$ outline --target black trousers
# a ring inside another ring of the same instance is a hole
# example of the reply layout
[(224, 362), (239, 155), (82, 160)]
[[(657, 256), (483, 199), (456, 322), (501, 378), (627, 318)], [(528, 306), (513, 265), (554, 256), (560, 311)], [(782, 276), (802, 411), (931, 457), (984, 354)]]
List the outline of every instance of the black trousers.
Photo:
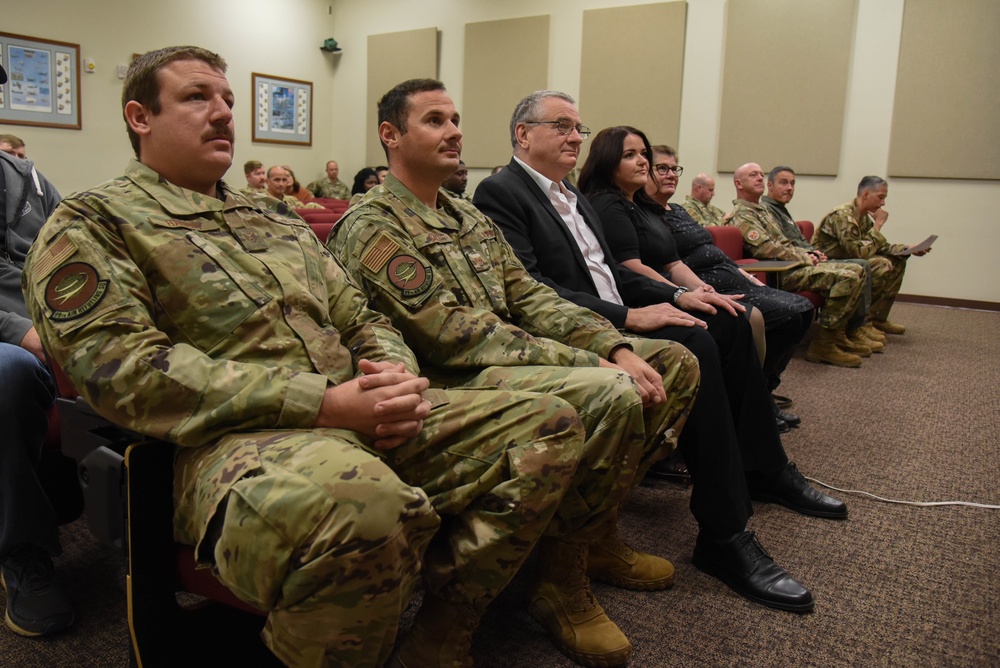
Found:
[(788, 461), (774, 419), (768, 391), (747, 319), (720, 312), (712, 317), (699, 312), (693, 314), (707, 322), (709, 328), (671, 326), (643, 334), (647, 337), (676, 341), (688, 348), (698, 359), (701, 371), (701, 385), (687, 423), (680, 435), (679, 446), (693, 481), (691, 509), (702, 530), (712, 537), (722, 539), (744, 530), (752, 511), (746, 478), (748, 474), (778, 472)]
[(790, 313), (786, 316), (765, 321), (765, 338), (767, 350), (763, 366), (763, 371), (768, 391), (776, 390), (781, 381), (781, 376), (794, 354), (796, 348), (811, 325), (814, 311), (809, 311), (798, 313)]

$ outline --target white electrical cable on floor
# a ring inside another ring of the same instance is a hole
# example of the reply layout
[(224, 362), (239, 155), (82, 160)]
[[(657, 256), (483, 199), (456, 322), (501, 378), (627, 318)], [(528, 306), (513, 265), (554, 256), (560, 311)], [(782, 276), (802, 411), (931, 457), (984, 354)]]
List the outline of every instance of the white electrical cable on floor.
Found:
[(806, 479), (822, 486), (838, 492), (867, 496), (883, 502), (924, 507), (955, 505), (989, 509), (1000, 509), (1000, 505), (995, 505), (964, 501), (936, 501), (928, 502), (897, 500), (880, 497), (871, 493), (860, 490), (841, 489), (834, 486), (811, 477), (806, 476)]

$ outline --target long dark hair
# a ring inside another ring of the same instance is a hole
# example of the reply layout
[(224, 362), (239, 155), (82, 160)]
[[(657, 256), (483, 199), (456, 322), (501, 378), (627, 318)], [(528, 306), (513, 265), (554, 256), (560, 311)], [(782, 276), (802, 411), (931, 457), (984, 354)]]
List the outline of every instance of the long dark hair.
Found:
[(378, 175), (374, 168), (364, 167), (355, 176), (353, 186), (351, 192), (352, 195), (366, 193), (365, 182), (367, 179), (373, 176), (378, 180)]
[[(614, 126), (600, 130), (592, 141), (587, 159), (583, 167), (578, 181), (580, 190), (590, 199), (603, 192), (611, 192), (625, 200), (629, 199), (614, 181), (614, 174), (621, 160), (625, 140), (628, 135), (637, 135), (642, 141), (648, 162), (652, 171), (652, 150), (649, 140), (642, 131), (631, 126)], [(640, 188), (633, 196), (632, 201), (640, 207), (654, 213), (663, 208), (645, 192), (645, 188)]]

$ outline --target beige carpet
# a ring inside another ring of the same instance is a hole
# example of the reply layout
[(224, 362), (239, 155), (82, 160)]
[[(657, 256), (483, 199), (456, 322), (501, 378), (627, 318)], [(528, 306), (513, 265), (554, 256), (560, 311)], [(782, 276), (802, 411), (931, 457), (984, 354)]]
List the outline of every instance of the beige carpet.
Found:
[[(687, 489), (662, 483), (637, 489), (622, 518), (622, 532), (635, 546), (669, 557), (677, 567), (677, 584), (669, 592), (633, 593), (595, 585), (600, 601), (634, 643), (633, 667), (712, 666), (1000, 666), (1000, 542), (1000, 511), (965, 507), (915, 508), (845, 494), (851, 518), (843, 522), (806, 518), (777, 507), (758, 504), (751, 525), (775, 559), (811, 588), (817, 600), (816, 612), (800, 617), (751, 604), (689, 564), (697, 527), (687, 509)], [(1000, 314), (899, 304), (892, 317), (909, 328), (905, 337), (891, 337), (888, 349), (856, 370), (809, 364), (799, 356), (791, 363), (781, 390), (795, 399), (793, 410), (803, 417), (804, 425), (783, 438), (788, 452), (804, 473), (831, 484), (909, 500), (966, 500), (1000, 505), (1000, 448), (996, 435), (1000, 411)], [(128, 663), (123, 570), (116, 552), (94, 544), (81, 520), (64, 529), (67, 552), (58, 562), (78, 607), (79, 622), (72, 630), (53, 639), (24, 640), (0, 628), (0, 666), (124, 666)], [(474, 653), (478, 668), (571, 666), (523, 611), (522, 595), (532, 564), (492, 607), (477, 634)]]

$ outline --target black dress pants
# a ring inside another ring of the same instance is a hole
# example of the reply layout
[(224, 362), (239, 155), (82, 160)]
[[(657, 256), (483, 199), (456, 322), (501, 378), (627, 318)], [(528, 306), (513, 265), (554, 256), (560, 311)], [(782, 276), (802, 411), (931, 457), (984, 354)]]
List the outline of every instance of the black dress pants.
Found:
[(698, 359), (701, 371), (701, 385), (686, 425), (680, 435), (679, 446), (693, 481), (691, 510), (702, 529), (712, 537), (722, 539), (743, 530), (753, 511), (746, 480), (746, 473), (776, 473), (788, 463), (773, 416), (769, 395), (754, 344), (750, 325), (745, 317), (721, 313), (711, 316), (701, 313), (693, 313), (708, 323), (708, 328), (672, 326), (645, 333), (645, 337), (676, 341), (688, 348)]

